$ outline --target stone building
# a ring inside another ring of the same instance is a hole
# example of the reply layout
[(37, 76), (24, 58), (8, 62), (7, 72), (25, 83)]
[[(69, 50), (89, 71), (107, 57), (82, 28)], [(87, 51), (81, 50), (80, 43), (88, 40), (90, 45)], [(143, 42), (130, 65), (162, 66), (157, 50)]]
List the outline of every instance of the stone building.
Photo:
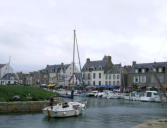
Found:
[(156, 72), (156, 75), (162, 84), (163, 85), (167, 84), (167, 62), (162, 62), (146, 63), (142, 63), (138, 64), (134, 61), (132, 65), (132, 67), (129, 73), (128, 74), (128, 86), (131, 87), (132, 87), (134, 83), (135, 84), (139, 87), (137, 88), (143, 88), (143, 87), (147, 88), (156, 87), (154, 88), (159, 88), (159, 85), (155, 77), (153, 72)]
[[(69, 81), (71, 77), (73, 74), (73, 64), (66, 64), (62, 63), (58, 65), (47, 65), (47, 66), (45, 70), (47, 70), (49, 74), (49, 83), (54, 83), (59, 86), (68, 86), (70, 85), (70, 81)], [(77, 67), (76, 66), (75, 64), (74, 67), (74, 73), (78, 73), (79, 71)]]
[(88, 58), (82, 70), (83, 70), (83, 77), (85, 84), (89, 86), (89, 85), (93, 86), (102, 85), (110, 85), (121, 86), (122, 84), (122, 79), (123, 69), (121, 65), (122, 64), (113, 64), (111, 58), (111, 56), (103, 56), (105, 57), (101, 60), (95, 61), (90, 61), (90, 59)]

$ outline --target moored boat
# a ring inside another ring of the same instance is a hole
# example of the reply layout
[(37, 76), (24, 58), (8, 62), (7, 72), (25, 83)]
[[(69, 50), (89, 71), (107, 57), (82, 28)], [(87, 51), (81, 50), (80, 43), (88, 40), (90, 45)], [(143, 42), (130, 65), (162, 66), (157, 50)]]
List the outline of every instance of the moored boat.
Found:
[(67, 117), (78, 116), (85, 110), (85, 106), (87, 106), (83, 103), (75, 102), (63, 102), (65, 103), (60, 103), (54, 106), (49, 106), (45, 108), (42, 110), (45, 115), (49, 117)]
[(140, 98), (141, 101), (150, 102), (160, 102), (160, 96), (159, 96), (157, 91), (146, 91), (145, 95)]

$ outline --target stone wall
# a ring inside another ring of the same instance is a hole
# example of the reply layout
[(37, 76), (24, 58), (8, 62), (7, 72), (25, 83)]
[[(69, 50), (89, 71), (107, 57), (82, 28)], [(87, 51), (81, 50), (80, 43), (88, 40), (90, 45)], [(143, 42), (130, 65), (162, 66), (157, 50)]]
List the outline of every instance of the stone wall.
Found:
[[(11, 113), (26, 112), (41, 112), (41, 111), (44, 107), (49, 106), (49, 101), (20, 101), (16, 102), (0, 102), (0, 113)], [(61, 102), (64, 100), (61, 98), (57, 98), (54, 100), (54, 104), (56, 104)]]

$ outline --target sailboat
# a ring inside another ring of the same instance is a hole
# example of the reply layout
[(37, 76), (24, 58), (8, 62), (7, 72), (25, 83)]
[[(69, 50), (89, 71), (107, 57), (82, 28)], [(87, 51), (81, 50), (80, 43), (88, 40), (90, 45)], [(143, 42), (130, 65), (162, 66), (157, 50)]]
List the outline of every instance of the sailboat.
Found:
[(75, 67), (75, 52), (77, 49), (77, 54), (79, 62), (79, 66), (81, 73), (80, 71), (81, 84), (83, 88), (84, 84), (82, 76), (81, 64), (80, 59), (79, 51), (77, 39), (76, 32), (76, 30), (74, 30), (74, 38), (73, 43), (74, 41), (73, 46), (73, 54), (72, 69), (72, 77), (71, 75), (72, 79), (72, 83), (70, 89), (71, 87), (71, 95), (61, 95), (59, 96), (65, 98), (69, 98), (73, 99), (74, 95), (74, 90), (75, 82), (74, 78), (75, 80), (75, 69), (74, 71)]
[[(83, 114), (81, 113), (85, 110), (86, 102), (85, 103), (75, 102), (63, 102), (65, 103), (60, 103), (54, 106), (49, 106), (45, 108), (42, 110), (45, 115), (49, 117), (66, 117), (77, 116), (81, 114)], [(73, 78), (71, 90), (71, 96), (60, 96), (66, 98), (72, 98), (73, 100), (74, 90), (74, 74), (75, 76), (74, 70), (75, 62), (74, 64), (75, 56), (75, 50), (76, 36), (75, 29), (74, 32), (74, 39), (73, 54), (73, 69), (72, 76)], [(79, 56), (79, 53), (78, 54)]]

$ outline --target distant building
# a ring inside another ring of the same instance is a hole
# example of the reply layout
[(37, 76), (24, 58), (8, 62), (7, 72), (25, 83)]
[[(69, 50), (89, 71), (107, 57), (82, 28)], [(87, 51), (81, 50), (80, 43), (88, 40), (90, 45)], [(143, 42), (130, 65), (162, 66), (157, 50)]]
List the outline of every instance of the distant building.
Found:
[(135, 60), (132, 65), (132, 67), (129, 73), (128, 74), (128, 86), (131, 87), (132, 87), (134, 83), (135, 84), (140, 88), (146, 87), (147, 88), (156, 87), (154, 88), (159, 88), (158, 82), (157, 81), (153, 73), (154, 72), (156, 72), (156, 74), (162, 84), (163, 85), (167, 84), (167, 62), (160, 62), (148, 63), (144, 63), (136, 64)]
[(89, 86), (89, 85), (93, 86), (102, 85), (110, 85), (121, 86), (122, 84), (122, 74), (123, 69), (121, 65), (122, 64), (113, 64), (111, 58), (111, 56), (103, 56), (105, 57), (101, 60), (95, 61), (90, 61), (90, 59), (88, 58), (82, 70), (83, 70), (83, 77), (85, 84)]
[(18, 72), (17, 75), (19, 79), (19, 84), (22, 85), (27, 85), (27, 80), (28, 74), (22, 73), (23, 72)]
[(8, 73), (4, 75), (0, 80), (0, 84), (3, 85), (15, 85), (19, 84), (19, 80), (18, 76), (14, 73)]
[[(61, 85), (62, 86), (68, 86), (70, 85), (70, 81), (69, 81), (73, 73), (73, 64), (66, 64), (62, 63), (58, 65), (47, 65), (46, 69), (49, 74), (49, 83), (54, 83), (59, 86)], [(77, 67), (76, 66), (75, 64), (74, 67), (74, 73), (78, 73), (79, 71)]]
[[(69, 79), (69, 85), (73, 85), (73, 81), (74, 81), (74, 85), (80, 85), (81, 86), (81, 83), (82, 83), (82, 76), (81, 76), (81, 73), (75, 73), (73, 76), (71, 76), (71, 78)], [(74, 80), (73, 80), (74, 79)]]
[(10, 65), (9, 63), (5, 64), (0, 64), (0, 79), (5, 75), (8, 73), (13, 73), (13, 69)]

